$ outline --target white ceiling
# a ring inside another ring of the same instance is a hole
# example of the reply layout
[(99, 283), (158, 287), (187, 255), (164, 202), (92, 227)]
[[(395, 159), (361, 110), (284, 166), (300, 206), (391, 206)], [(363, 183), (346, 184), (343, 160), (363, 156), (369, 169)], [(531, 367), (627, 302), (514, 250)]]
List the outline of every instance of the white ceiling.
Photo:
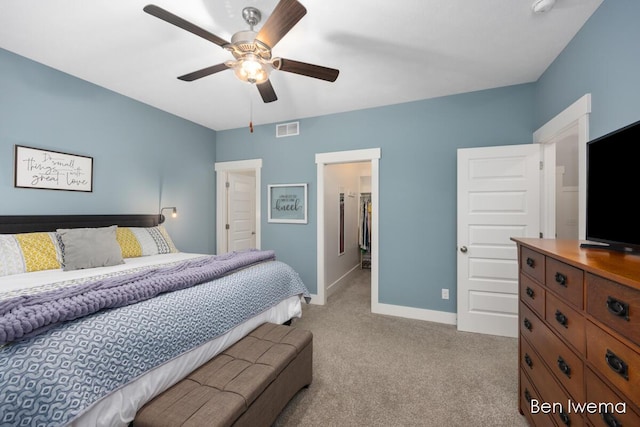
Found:
[(280, 100), (267, 104), (263, 103), (256, 88), (237, 80), (232, 71), (225, 71), (191, 82), (180, 81), (175, 77), (232, 59), (231, 54), (218, 46), (142, 11), (147, 3), (153, 3), (227, 40), (237, 31), (248, 28), (241, 15), (244, 6), (254, 6), (261, 10), (263, 24), (279, 0), (0, 0), (0, 47), (215, 130), (223, 130), (247, 126), (252, 116), (254, 124), (272, 123), (536, 81), (604, 0), (558, 0), (553, 11), (538, 15), (531, 12), (531, 0), (402, 0), (398, 1), (344, 0), (299, 0), (307, 9), (307, 15), (274, 47), (274, 55), (339, 69), (341, 75), (332, 83), (281, 71), (272, 71), (271, 82)]

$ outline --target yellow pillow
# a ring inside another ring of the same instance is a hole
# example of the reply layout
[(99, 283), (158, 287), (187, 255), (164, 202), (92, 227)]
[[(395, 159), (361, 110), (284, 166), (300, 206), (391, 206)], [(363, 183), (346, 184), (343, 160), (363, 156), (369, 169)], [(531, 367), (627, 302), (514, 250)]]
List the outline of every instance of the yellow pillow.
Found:
[(26, 233), (6, 235), (0, 235), (0, 276), (21, 273), (61, 268), (60, 261), (60, 249), (55, 232), (39, 232), (37, 233)]
[(57, 241), (53, 233), (46, 233), (28, 233), (15, 235), (21, 247), (25, 262), (27, 272), (61, 268), (58, 259), (58, 254), (56, 249)]
[(171, 238), (166, 230), (162, 225), (154, 227), (117, 227), (116, 238), (122, 249), (123, 258), (128, 258), (152, 255), (172, 253), (178, 252)]
[(120, 245), (122, 252), (122, 257), (125, 258), (139, 257), (142, 256), (142, 248), (136, 237), (129, 227), (118, 227), (116, 231), (116, 240)]

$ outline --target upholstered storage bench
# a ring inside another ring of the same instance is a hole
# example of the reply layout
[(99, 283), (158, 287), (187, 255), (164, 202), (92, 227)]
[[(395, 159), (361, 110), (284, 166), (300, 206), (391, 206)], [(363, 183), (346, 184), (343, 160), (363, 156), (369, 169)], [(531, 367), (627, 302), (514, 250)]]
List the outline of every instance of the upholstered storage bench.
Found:
[(292, 397), (302, 388), (309, 385), (312, 380), (312, 334), (308, 331), (288, 326), (265, 323), (229, 348), (206, 363), (182, 380), (147, 403), (137, 414), (133, 423), (134, 427), (214, 426), (270, 426)]

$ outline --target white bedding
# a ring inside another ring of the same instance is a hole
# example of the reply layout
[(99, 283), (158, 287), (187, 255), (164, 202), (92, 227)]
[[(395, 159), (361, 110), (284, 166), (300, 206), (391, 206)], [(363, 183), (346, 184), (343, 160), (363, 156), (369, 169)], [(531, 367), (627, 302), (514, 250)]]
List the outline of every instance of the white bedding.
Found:
[[(223, 335), (169, 361), (150, 371), (89, 407), (80, 417), (75, 419), (72, 425), (80, 427), (89, 426), (125, 426), (132, 421), (138, 409), (155, 396), (177, 382), (189, 373), (234, 343), (264, 322), (282, 323), (290, 319), (301, 316), (301, 296), (292, 296), (273, 307), (240, 324)], [(202, 256), (201, 254), (175, 253), (125, 259), (125, 264), (114, 266), (72, 271), (50, 270), (0, 277), (0, 298), (11, 296), (22, 291), (41, 287), (49, 283), (78, 279), (136, 268)]]
[(180, 261), (203, 256), (202, 254), (184, 253), (171, 253), (169, 254), (155, 255), (124, 259), (124, 264), (108, 267), (101, 267), (68, 271), (63, 271), (62, 269), (50, 270), (44, 270), (26, 273), (4, 276), (0, 276), (0, 297), (5, 293), (38, 287), (50, 283), (65, 281), (97, 276), (103, 274), (128, 270), (132, 268), (150, 266), (167, 262)]

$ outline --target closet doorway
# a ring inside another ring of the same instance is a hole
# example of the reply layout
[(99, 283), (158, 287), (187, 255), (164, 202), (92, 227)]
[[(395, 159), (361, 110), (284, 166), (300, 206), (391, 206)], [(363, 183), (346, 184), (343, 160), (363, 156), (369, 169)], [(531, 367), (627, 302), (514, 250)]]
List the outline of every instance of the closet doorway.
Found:
[[(368, 193), (371, 208), (369, 221), (370, 227), (370, 239), (367, 252), (370, 257), (369, 265), (371, 272), (371, 310), (376, 313), (378, 306), (378, 212), (379, 170), (380, 148), (316, 154), (318, 192), (317, 193), (317, 294), (311, 299), (313, 303), (324, 305), (333, 286), (340, 282), (341, 277), (361, 267), (360, 255), (357, 251), (360, 243), (357, 208), (360, 204), (361, 192)], [(340, 274), (336, 277), (328, 270), (333, 263), (342, 263), (352, 266), (343, 269), (344, 273)], [(341, 211), (345, 216), (351, 213), (352, 224), (344, 223), (345, 227), (342, 234), (345, 246), (341, 245), (340, 221)], [(336, 175), (345, 175), (347, 169), (354, 169), (350, 174), (358, 177), (357, 181), (351, 180), (349, 184), (342, 184)], [(368, 184), (368, 188), (360, 183), (360, 176), (367, 177), (363, 180)], [(356, 209), (355, 215), (347, 210)], [(349, 258), (344, 256), (350, 248)], [(344, 254), (340, 255), (341, 249), (345, 250)], [(341, 203), (344, 210), (340, 209)], [(330, 208), (332, 213), (327, 213)]]
[(325, 165), (324, 184), (324, 228), (325, 252), (324, 256), (325, 268), (325, 289), (327, 298), (334, 294), (337, 290), (351, 284), (356, 280), (368, 282), (366, 287), (370, 287), (371, 253), (371, 184), (371, 162), (356, 162), (354, 163), (341, 163)]

